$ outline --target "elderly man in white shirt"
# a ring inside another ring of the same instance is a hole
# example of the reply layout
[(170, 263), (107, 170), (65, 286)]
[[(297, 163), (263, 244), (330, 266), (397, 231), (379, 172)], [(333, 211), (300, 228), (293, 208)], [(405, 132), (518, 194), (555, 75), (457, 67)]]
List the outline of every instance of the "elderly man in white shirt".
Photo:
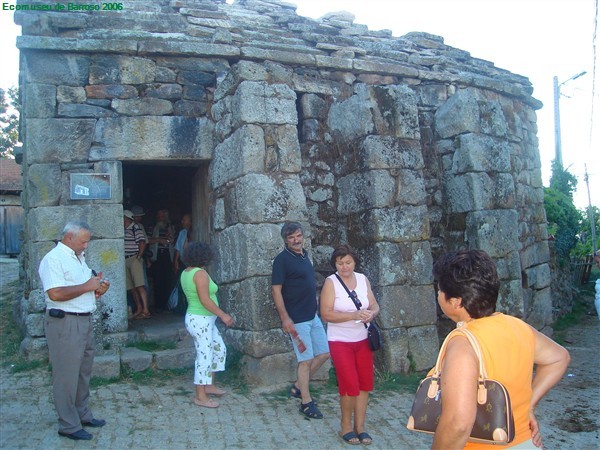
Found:
[(92, 236), (89, 225), (84, 222), (68, 222), (63, 231), (63, 239), (42, 260), (39, 267), (39, 274), (46, 297), (47, 306), (45, 324), (45, 329), (52, 371), (54, 404), (59, 417), (59, 435), (75, 440), (90, 440), (93, 436), (82, 427), (100, 427), (106, 425), (104, 420), (95, 419), (88, 405), (89, 395), (89, 382), (92, 370), (94, 351), (94, 343), (92, 314), (96, 309), (96, 300), (108, 290), (110, 283), (99, 274), (98, 275), (86, 265), (84, 253)]

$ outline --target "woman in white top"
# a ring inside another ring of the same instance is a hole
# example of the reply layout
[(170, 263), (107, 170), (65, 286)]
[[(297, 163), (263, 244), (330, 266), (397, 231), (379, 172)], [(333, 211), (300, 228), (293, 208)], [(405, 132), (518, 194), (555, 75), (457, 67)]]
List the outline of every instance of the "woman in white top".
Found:
[[(373, 441), (370, 435), (364, 431), (369, 392), (373, 390), (374, 382), (374, 373), (373, 356), (367, 338), (367, 330), (365, 326), (379, 314), (379, 306), (374, 296), (368, 279), (361, 273), (355, 272), (355, 268), (361, 264), (357, 252), (348, 245), (341, 245), (334, 250), (330, 260), (332, 267), (338, 271), (326, 279), (320, 296), (320, 312), (322, 319), (328, 323), (327, 330), (331, 359), (336, 371), (342, 416), (340, 436), (346, 443), (353, 445), (368, 445)], [(352, 299), (337, 277), (337, 273), (354, 298)]]

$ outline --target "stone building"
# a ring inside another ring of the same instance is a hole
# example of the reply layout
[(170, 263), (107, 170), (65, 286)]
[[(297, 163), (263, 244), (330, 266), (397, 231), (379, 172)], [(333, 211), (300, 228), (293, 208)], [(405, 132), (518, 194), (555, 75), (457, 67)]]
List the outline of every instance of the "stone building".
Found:
[[(220, 286), (220, 301), (236, 318), (235, 328), (226, 332), (228, 343), (244, 354), (244, 372), (251, 383), (269, 383), (293, 378), (294, 359), (288, 339), (283, 335), (270, 295), (271, 260), (283, 247), (279, 232), (284, 221), (297, 220), (307, 225), (308, 244), (320, 280), (329, 273), (328, 260), (334, 246), (345, 241), (358, 248), (380, 304), (385, 350), (377, 355), (379, 367), (396, 372), (432, 367), (438, 347), (438, 316), (431, 271), (434, 258), (447, 249), (483, 248), (497, 261), (502, 281), (500, 307), (542, 329), (552, 322), (549, 259), (535, 111), (541, 107), (528, 80), (445, 44), (441, 37), (418, 32), (394, 38), (388, 30), (373, 31), (355, 21), (350, 13), (332, 13), (316, 21), (296, 15), (295, 5), (273, 0), (240, 0), (230, 5), (220, 0), (127, 0), (118, 11), (17, 11), (14, 19), (23, 28), (17, 44), (21, 54), (22, 137), (27, 239), (21, 260), (29, 279), (21, 317), (28, 333), (21, 348), (32, 357), (45, 349), (42, 322), (43, 299), (36, 270), (41, 257), (50, 249), (67, 219), (82, 218), (91, 224), (95, 234), (88, 251), (89, 266), (103, 270), (114, 283), (95, 318), (101, 345), (124, 343), (128, 326), (125, 299), (122, 211), (139, 197), (169, 199), (173, 208), (192, 210), (196, 239), (211, 241), (219, 255), (210, 272)], [(73, 196), (73, 176), (101, 177), (109, 193), (94, 200)], [(55, 5), (56, 0), (35, 1), (38, 5)]]

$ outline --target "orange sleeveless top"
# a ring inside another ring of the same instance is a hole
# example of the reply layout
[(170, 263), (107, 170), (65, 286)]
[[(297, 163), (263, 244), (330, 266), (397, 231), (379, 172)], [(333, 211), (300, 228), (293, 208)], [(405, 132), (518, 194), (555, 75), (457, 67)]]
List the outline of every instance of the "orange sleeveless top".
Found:
[[(500, 313), (496, 313), (491, 316), (473, 320), (466, 324), (466, 328), (475, 335), (481, 348), (488, 377), (502, 383), (509, 393), (515, 422), (515, 439), (507, 446), (500, 446), (506, 448), (520, 443), (532, 438), (529, 427), (529, 412), (532, 393), (532, 385), (533, 365), (535, 350), (535, 334), (528, 324), (517, 318)], [(499, 445), (490, 445), (468, 442), (464, 448), (470, 450), (499, 448)]]

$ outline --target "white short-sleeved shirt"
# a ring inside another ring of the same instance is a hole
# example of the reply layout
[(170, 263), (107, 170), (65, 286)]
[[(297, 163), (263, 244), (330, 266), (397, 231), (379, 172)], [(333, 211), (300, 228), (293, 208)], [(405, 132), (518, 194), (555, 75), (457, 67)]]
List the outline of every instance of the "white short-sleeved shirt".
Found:
[(55, 302), (48, 297), (47, 291), (54, 288), (79, 285), (88, 281), (92, 276), (91, 269), (86, 265), (84, 252), (78, 257), (72, 249), (60, 242), (59, 242), (56, 247), (45, 255), (40, 264), (38, 272), (41, 280), (48, 308), (57, 308), (69, 312), (87, 313), (95, 311), (96, 307), (96, 301), (94, 291), (87, 292), (78, 297), (67, 301)]
[[(348, 342), (358, 342), (367, 339), (367, 330), (362, 322), (357, 323), (353, 320), (349, 321), (336, 323), (331, 322), (327, 324), (327, 336), (329, 341)], [(347, 292), (334, 274), (328, 277), (333, 283), (335, 294), (334, 305), (333, 310), (337, 312), (352, 312), (357, 310), (356, 306), (349, 297)], [(355, 291), (362, 305), (360, 309), (367, 309), (369, 306), (369, 300), (367, 296), (368, 289), (365, 275), (360, 273), (354, 272), (357, 283)]]

